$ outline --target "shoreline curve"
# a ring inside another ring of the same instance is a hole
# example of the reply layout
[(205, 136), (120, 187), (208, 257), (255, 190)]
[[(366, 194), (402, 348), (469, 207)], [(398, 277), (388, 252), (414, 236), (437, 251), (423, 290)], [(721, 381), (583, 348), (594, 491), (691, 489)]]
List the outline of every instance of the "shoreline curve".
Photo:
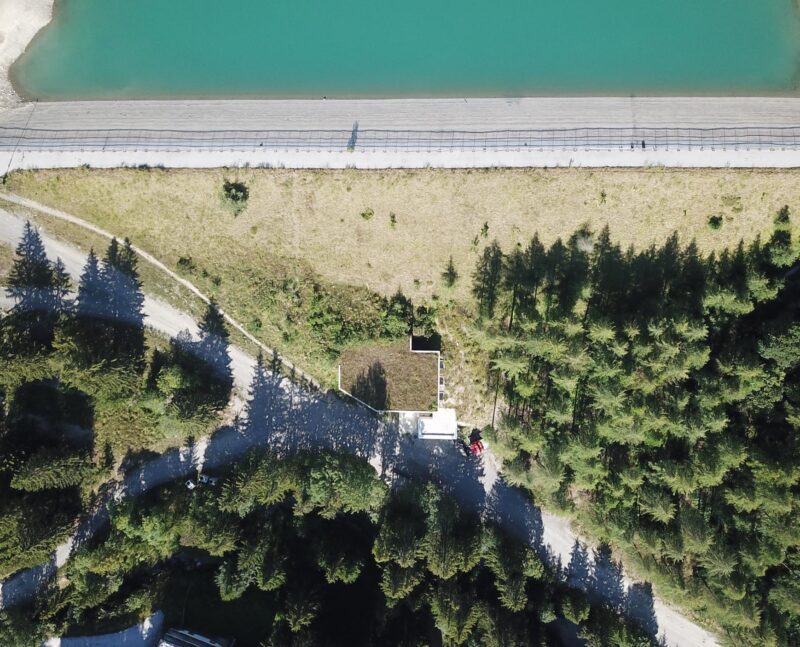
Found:
[(12, 65), (25, 51), (38, 33), (51, 22), (53, 15), (54, 0), (0, 0), (0, 114), (24, 103), (25, 99), (17, 93), (12, 82), (10, 71)]
[[(551, 88), (544, 86), (529, 90), (509, 89), (485, 90), (464, 88), (440, 93), (427, 91), (395, 94), (382, 94), (368, 91), (339, 93), (323, 97), (312, 91), (296, 93), (289, 92), (251, 91), (221, 94), (197, 92), (175, 93), (162, 92), (126, 94), (117, 92), (62, 96), (34, 95), (24, 89), (15, 66), (45, 28), (58, 20), (61, 7), (59, 0), (0, 0), (0, 116), (12, 109), (37, 103), (70, 103), (87, 102), (110, 103), (154, 102), (175, 103), (179, 102), (246, 101), (272, 102), (309, 101), (324, 99), (361, 102), (384, 101), (453, 100), (487, 100), (552, 99), (585, 100), (590, 103), (597, 99), (656, 99), (660, 100), (705, 99), (745, 100), (764, 99), (800, 99), (800, 67), (797, 68), (797, 77), (789, 87), (777, 88), (748, 89), (741, 87), (699, 89), (674, 87), (670, 88), (646, 87), (625, 89), (621, 87), (608, 89), (587, 87), (583, 89)], [(800, 20), (800, 0), (793, 1)]]

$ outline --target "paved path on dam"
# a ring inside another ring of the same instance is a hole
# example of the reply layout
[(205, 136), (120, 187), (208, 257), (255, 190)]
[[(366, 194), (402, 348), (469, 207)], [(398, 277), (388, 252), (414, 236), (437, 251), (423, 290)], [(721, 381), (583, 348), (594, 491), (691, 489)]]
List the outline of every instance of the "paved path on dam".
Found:
[(640, 97), (569, 97), (565, 98), (516, 98), (307, 100), (219, 100), (99, 101), (30, 103), (0, 114), (0, 126), (26, 126), (32, 128), (81, 129), (138, 128), (199, 130), (292, 128), (309, 130), (350, 129), (356, 121), (361, 129), (484, 131), (510, 129), (633, 127), (685, 127), (704, 128), (758, 126), (771, 127), (800, 126), (800, 98), (760, 97)]
[(434, 166), (445, 167), (538, 166), (800, 166), (800, 98), (759, 97), (691, 98), (667, 97), (653, 98), (574, 97), (568, 98), (470, 99), (121, 101), (30, 103), (0, 114), (0, 171), (38, 167), (153, 165), (199, 167), (236, 165), (302, 167), (344, 167), (377, 168)]

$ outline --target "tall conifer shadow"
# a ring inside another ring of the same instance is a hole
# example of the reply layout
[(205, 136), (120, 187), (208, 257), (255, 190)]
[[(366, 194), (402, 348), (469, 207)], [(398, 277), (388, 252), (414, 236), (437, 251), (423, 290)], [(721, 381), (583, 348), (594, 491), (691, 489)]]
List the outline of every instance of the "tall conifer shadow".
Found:
[(626, 615), (631, 618), (651, 637), (655, 637), (658, 633), (658, 624), (655, 612), (654, 603), (654, 597), (651, 583), (634, 583), (628, 589), (626, 597)]
[(533, 503), (524, 491), (508, 484), (504, 479), (500, 478), (494, 484), (488, 496), (486, 511), (487, 520), (492, 522), (503, 528), (504, 531), (516, 539), (532, 546), (543, 559), (552, 560), (547, 548), (543, 543), (543, 525), (540, 510)]
[(384, 411), (390, 409), (390, 404), (385, 370), (383, 366), (379, 361), (374, 361), (366, 371), (357, 376), (356, 381), (352, 388), (352, 395), (379, 411)]

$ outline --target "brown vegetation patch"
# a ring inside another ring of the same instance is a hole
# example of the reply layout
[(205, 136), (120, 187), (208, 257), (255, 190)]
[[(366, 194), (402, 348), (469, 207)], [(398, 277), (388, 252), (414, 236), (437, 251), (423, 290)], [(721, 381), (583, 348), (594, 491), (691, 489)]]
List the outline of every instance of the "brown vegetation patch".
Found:
[(344, 390), (378, 410), (395, 410), (426, 411), (433, 410), (437, 407), (438, 387), (437, 380), (438, 376), (437, 357), (434, 353), (419, 353), (410, 351), (407, 340), (389, 345), (373, 345), (344, 350), (341, 357), (341, 385)]
[(14, 250), (10, 247), (0, 243), (0, 285), (2, 285), (11, 269), (14, 257)]
[[(567, 237), (584, 223), (596, 231), (608, 224), (614, 240), (638, 249), (662, 242), (676, 230), (684, 242), (695, 238), (702, 252), (722, 249), (770, 230), (775, 212), (786, 203), (795, 212), (800, 211), (800, 174), (795, 170), (682, 169), (548, 169), (339, 171), (242, 169), (185, 170), (75, 169), (11, 173), (7, 183), (8, 189), (79, 215), (132, 240), (171, 265), (181, 256), (190, 256), (209, 273), (223, 277), (239, 268), (273, 263), (278, 258), (304, 265), (331, 282), (363, 286), (389, 297), (399, 288), (413, 300), (445, 293), (461, 301), (469, 298), (469, 283), (476, 259), (486, 243), (496, 238), (504, 249), (528, 242), (537, 231), (545, 244)], [(219, 197), (225, 180), (241, 182), (249, 188), (248, 208), (237, 218), (222, 206)], [(451, 258), (460, 277), (452, 288), (446, 288), (441, 276)], [(715, 230), (707, 224), (711, 216), (721, 217), (722, 226)]]
[[(486, 245), (496, 238), (504, 250), (527, 244), (537, 231), (544, 245), (569, 236), (584, 223), (596, 231), (608, 224), (613, 241), (639, 249), (663, 242), (675, 230), (684, 242), (694, 239), (703, 254), (727, 248), (770, 232), (776, 210), (787, 203), (794, 214), (800, 212), (800, 174), (797, 170), (665, 169), (326, 170), (236, 169), (184, 170), (74, 169), (11, 173), (6, 185), (10, 190), (73, 213), (134, 241), (212, 295), (257, 338), (284, 354), (328, 386), (335, 385), (338, 348), (326, 347), (308, 324), (309, 285), (320, 284), (340, 300), (357, 287), (389, 297), (399, 289), (419, 304), (438, 294), (440, 304), (454, 302), (454, 316), (439, 313), (440, 325), (447, 325), (446, 356), (448, 404), (472, 412), (476, 423), (486, 421), (485, 363), (463, 342), (456, 351), (453, 336), (460, 339), (474, 304), (470, 290), (475, 263)], [(236, 218), (219, 200), (225, 181), (242, 182), (249, 190), (247, 208)], [(365, 299), (345, 299), (344, 311), (367, 312)], [(451, 257), (458, 279), (449, 287), (442, 276)]]

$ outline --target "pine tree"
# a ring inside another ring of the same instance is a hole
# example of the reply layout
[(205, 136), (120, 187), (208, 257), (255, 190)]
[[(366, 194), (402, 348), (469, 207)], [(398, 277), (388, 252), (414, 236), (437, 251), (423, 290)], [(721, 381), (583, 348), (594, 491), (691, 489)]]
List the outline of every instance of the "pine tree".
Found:
[(107, 342), (106, 335), (107, 320), (109, 316), (107, 287), (103, 280), (99, 261), (93, 249), (90, 250), (80, 278), (75, 303), (75, 314), (74, 333), (79, 350), (92, 361), (104, 356)]
[(6, 293), (15, 303), (5, 321), (12, 342), (27, 350), (50, 349), (54, 336), (54, 328), (59, 312), (56, 283), (53, 266), (48, 259), (41, 236), (28, 220), (25, 225), (22, 238), (16, 249), (16, 256), (7, 283)]
[(123, 246), (114, 237), (102, 262), (100, 275), (103, 286), (103, 294), (108, 298), (105, 313), (109, 357), (124, 359), (138, 365), (144, 354), (144, 298), (137, 268), (137, 259), (129, 240), (125, 239)]
[(198, 369), (202, 372), (199, 382), (207, 389), (209, 400), (217, 406), (225, 406), (229, 398), (233, 384), (233, 376), (231, 366), (231, 358), (229, 352), (229, 335), (224, 318), (215, 301), (211, 300), (199, 326), (199, 340), (191, 349), (199, 361)]
[(479, 310), (482, 315), (491, 318), (494, 314), (502, 279), (503, 259), (503, 253), (497, 241), (493, 241), (493, 243), (485, 248), (476, 268), (474, 276), (473, 293), (479, 303)]

